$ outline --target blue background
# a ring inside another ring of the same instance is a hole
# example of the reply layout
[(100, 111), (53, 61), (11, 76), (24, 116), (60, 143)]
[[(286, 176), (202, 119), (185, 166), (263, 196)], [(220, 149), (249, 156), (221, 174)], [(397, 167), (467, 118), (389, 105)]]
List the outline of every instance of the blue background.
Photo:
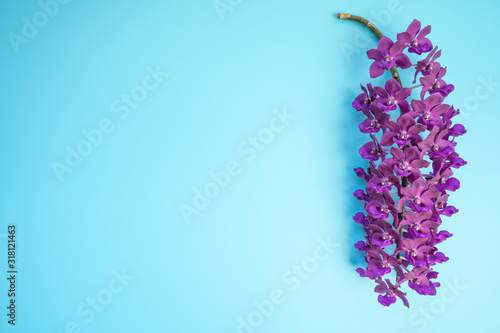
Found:
[[(1, 271), (0, 293), (2, 330), (25, 332), (238, 332), (239, 318), (254, 321), (256, 327), (239, 328), (239, 332), (385, 332), (500, 331), (497, 313), (497, 230), (495, 172), (500, 161), (496, 152), (500, 85), (484, 85), (484, 81), (500, 82), (497, 56), (500, 45), (490, 38), (498, 31), (496, 16), (500, 6), (491, 2), (445, 1), (237, 1), (225, 2), (227, 11), (218, 14), (212, 1), (71, 1), (60, 6), (42, 25), (26, 42), (13, 47), (8, 34), (22, 35), (23, 16), (32, 22), (42, 6), (33, 0), (20, 3), (1, 1), (0, 38), (0, 150), (2, 157), (0, 215)], [(353, 246), (361, 234), (351, 218), (361, 207), (351, 193), (362, 185), (351, 170), (365, 164), (356, 151), (368, 139), (356, 129), (362, 116), (349, 106), (363, 83), (382, 84), (385, 77), (370, 81), (366, 51), (376, 45), (376, 37), (357, 23), (337, 20), (336, 12), (348, 12), (370, 18), (392, 39), (415, 18), (432, 25), (431, 40), (443, 50), (441, 64), (448, 67), (447, 81), (457, 87), (446, 101), (462, 107), (462, 120), (468, 131), (456, 148), (469, 163), (456, 173), (463, 187), (449, 198), (461, 211), (443, 224), (454, 236), (439, 247), (451, 259), (437, 268), (442, 286), (435, 297), (424, 297), (408, 289), (409, 310), (399, 302), (386, 309), (377, 303), (373, 280), (363, 279), (354, 271), (363, 261)], [(17, 224), (17, 327), (7, 325), (6, 235), (9, 224)], [(52, 163), (65, 163), (67, 145), (73, 149), (85, 138), (81, 131), (96, 129), (104, 118), (114, 126), (78, 165), (58, 179)], [(210, 173), (223, 171), (231, 160), (240, 168), (198, 214), (185, 219), (179, 208), (191, 204), (197, 189), (202, 191), (212, 180)], [(124, 120), (111, 104), (139, 86), (151, 68), (169, 73)], [(251, 161), (241, 150), (259, 133), (268, 141)], [(276, 112), (285, 110), (294, 117), (269, 139), (269, 128)], [(336, 243), (325, 261), (317, 261), (318, 238)], [(91, 316), (79, 313), (93, 297), (107, 303)], [(293, 265), (306, 265), (311, 272), (291, 282)], [(116, 274), (123, 271), (129, 276), (116, 294)], [(255, 301), (268, 305), (267, 316), (257, 315)], [(269, 309), (268, 300), (281, 292), (280, 302)]]

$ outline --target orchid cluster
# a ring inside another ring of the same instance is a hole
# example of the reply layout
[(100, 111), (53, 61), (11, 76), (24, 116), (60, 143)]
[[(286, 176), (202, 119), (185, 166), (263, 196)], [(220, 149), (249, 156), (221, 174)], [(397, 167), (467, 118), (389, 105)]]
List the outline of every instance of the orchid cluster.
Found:
[[(430, 26), (421, 29), (421, 23), (414, 19), (405, 32), (398, 34), (396, 42), (385, 36), (379, 40), (378, 47), (367, 52), (368, 58), (374, 60), (370, 68), (370, 77), (375, 79), (391, 69), (393, 76), (383, 86), (361, 86), (362, 92), (351, 105), (367, 117), (359, 124), (360, 131), (369, 135), (371, 140), (358, 150), (362, 158), (368, 160), (369, 167), (354, 169), (355, 173), (367, 182), (366, 188), (354, 191), (354, 196), (363, 202), (365, 212), (358, 212), (353, 220), (361, 225), (366, 233), (365, 240), (356, 243), (355, 247), (364, 253), (367, 266), (356, 270), (361, 276), (371, 279), (376, 283), (375, 292), (379, 294), (378, 300), (384, 307), (395, 303), (398, 296), (406, 306), (410, 307), (406, 295), (401, 289), (404, 283), (420, 295), (435, 295), (439, 284), (434, 266), (450, 259), (437, 250), (437, 245), (453, 235), (441, 228), (442, 216), (450, 216), (459, 211), (448, 203), (449, 192), (459, 189), (460, 183), (453, 175), (453, 170), (467, 164), (455, 151), (455, 138), (466, 133), (464, 126), (451, 122), (460, 111), (443, 101), (455, 88), (443, 80), (447, 70), (437, 61), (442, 52), (425, 37), (432, 31)], [(404, 69), (415, 68), (414, 81), (421, 83), (409, 88), (403, 87), (396, 68)], [(425, 58), (413, 64), (405, 51), (419, 55), (428, 53)], [(413, 90), (421, 88), (416, 100), (411, 98)], [(392, 283), (390, 278), (391, 274), (395, 278)]]

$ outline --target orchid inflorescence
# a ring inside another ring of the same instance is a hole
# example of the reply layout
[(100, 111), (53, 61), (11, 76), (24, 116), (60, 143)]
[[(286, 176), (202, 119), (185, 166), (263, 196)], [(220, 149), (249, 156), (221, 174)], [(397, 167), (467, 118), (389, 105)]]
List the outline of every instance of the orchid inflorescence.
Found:
[[(455, 151), (455, 138), (466, 133), (464, 126), (452, 123), (452, 118), (459, 114), (459, 110), (448, 104), (444, 104), (444, 100), (455, 88), (443, 80), (447, 70), (437, 61), (442, 52), (425, 37), (432, 31), (430, 25), (422, 29), (419, 20), (413, 20), (405, 32), (398, 34), (396, 42), (378, 32), (379, 40), (377, 48), (367, 51), (368, 58), (374, 60), (370, 68), (370, 78), (381, 77), (389, 69), (393, 75), (383, 86), (360, 86), (363, 91), (351, 105), (367, 117), (358, 125), (361, 132), (369, 135), (371, 140), (358, 150), (362, 158), (368, 160), (369, 165), (366, 170), (362, 167), (354, 169), (356, 174), (367, 182), (366, 188), (354, 191), (354, 196), (364, 202), (365, 212), (358, 212), (353, 220), (361, 225), (366, 233), (365, 240), (356, 243), (354, 247), (363, 252), (367, 266), (356, 270), (361, 276), (371, 279), (376, 283), (375, 292), (379, 293), (378, 300), (384, 307), (395, 303), (398, 296), (408, 308), (407, 294), (400, 289), (405, 282), (420, 295), (436, 295), (436, 288), (439, 284), (434, 266), (450, 259), (437, 250), (437, 245), (453, 235), (441, 229), (442, 216), (450, 216), (459, 211), (454, 206), (448, 205), (449, 192), (457, 190), (461, 184), (453, 175), (453, 170), (467, 164)], [(419, 77), (420, 84), (410, 88), (402, 87), (397, 69), (415, 68), (414, 84)], [(352, 18), (350, 14), (339, 14), (339, 18), (345, 18), (364, 23), (373, 30), (377, 29), (369, 22), (359, 17)], [(425, 58), (413, 64), (405, 51), (419, 55), (429, 53)], [(412, 91), (420, 87), (420, 93), (416, 99), (411, 99)], [(395, 277), (394, 283), (388, 278), (392, 272)]]

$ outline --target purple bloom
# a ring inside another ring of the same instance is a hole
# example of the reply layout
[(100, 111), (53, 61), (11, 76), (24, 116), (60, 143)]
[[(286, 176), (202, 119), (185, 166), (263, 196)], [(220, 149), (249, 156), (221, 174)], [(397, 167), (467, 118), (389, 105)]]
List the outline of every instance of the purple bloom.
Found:
[(418, 146), (422, 153), (428, 152), (430, 158), (434, 158), (435, 156), (439, 156), (438, 154), (443, 151), (447, 147), (453, 148), (453, 144), (449, 141), (444, 139), (448, 132), (448, 129), (442, 130), (437, 126), (434, 126), (431, 132), (426, 139), (419, 143)]
[(400, 179), (394, 175), (391, 167), (385, 164), (381, 164), (378, 169), (373, 170), (374, 174), (369, 183), (369, 187), (373, 188), (378, 193), (387, 192), (391, 190), (392, 186), (400, 187), (399, 183)]
[(418, 206), (430, 206), (434, 205), (434, 201), (440, 195), (439, 191), (429, 188), (428, 184), (423, 178), (418, 178), (412, 183), (410, 187), (404, 187), (400, 190), (402, 197), (399, 201), (397, 207), (398, 211), (402, 211), (404, 203), (409, 201), (413, 203)]
[(413, 270), (405, 274), (403, 279), (397, 282), (401, 283), (405, 281), (409, 281), (408, 284), (411, 289), (415, 290), (418, 294), (423, 295), (436, 295), (436, 288), (441, 284), (431, 282), (430, 279), (436, 278), (438, 273), (430, 270), (426, 267), (415, 267)]
[(420, 82), (423, 86), (420, 94), (421, 99), (424, 99), (425, 93), (428, 92), (431, 94), (438, 93), (445, 97), (454, 90), (454, 86), (450, 84), (446, 84), (446, 83), (442, 78), (446, 73), (446, 68), (438, 67), (434, 67), (430, 74), (427, 76), (420, 78)]
[(450, 177), (453, 175), (453, 171), (449, 168), (447, 169), (441, 169), (441, 172), (427, 182), (431, 185), (434, 185), (434, 189), (435, 188), (443, 193), (446, 191), (453, 191), (457, 190), (460, 186), (460, 182), (456, 178)]
[(362, 158), (374, 161), (378, 160), (380, 158), (385, 159), (386, 153), (382, 147), (376, 142), (376, 138), (372, 136), (373, 141), (369, 142), (362, 146), (359, 150), (359, 152)]
[(467, 131), (463, 125), (459, 124), (455, 124), (454, 126), (449, 129), (448, 134), (450, 136), (457, 137), (462, 135), (466, 133)]
[(400, 224), (398, 228), (400, 229), (405, 226), (409, 226), (416, 231), (426, 234), (430, 233), (430, 231), (436, 231), (440, 224), (440, 223), (436, 222), (429, 219), (433, 216), (432, 212), (424, 212), (419, 214), (409, 211), (404, 211), (404, 217)]
[(361, 84), (361, 88), (364, 92), (357, 96), (355, 100), (353, 101), (352, 106), (358, 111), (360, 111), (364, 109), (369, 110), (370, 108), (371, 103), (376, 99), (376, 95), (374, 90), (370, 82), (367, 86), (368, 90), (362, 85)]
[(385, 129), (386, 128), (385, 124), (390, 118), (389, 114), (384, 113), (380, 108), (373, 104), (371, 104), (369, 111), (363, 109), (362, 111), (368, 118), (362, 122), (359, 126), (360, 131), (364, 133), (374, 133), (379, 132), (381, 128)]
[(375, 192), (373, 195), (373, 200), (369, 201), (365, 206), (365, 211), (371, 215), (368, 215), (376, 219), (380, 219), (380, 218), (384, 219), (388, 218), (389, 214), (392, 214), (393, 216), (397, 216), (397, 212), (394, 205), (394, 201), (390, 195), (386, 192), (380, 194)]
[(400, 298), (403, 302), (405, 306), (409, 308), (409, 304), (406, 298), (406, 293), (404, 293), (398, 289), (399, 285), (393, 285), (389, 279), (385, 279), (385, 282), (379, 278), (374, 282), (378, 283), (374, 290), (376, 292), (385, 295), (379, 295), (378, 298), (379, 303), (385, 306), (389, 306), (396, 302), (396, 296)]
[(394, 230), (390, 224), (383, 220), (377, 220), (377, 224), (371, 224), (367, 227), (374, 232), (370, 237), (371, 243), (379, 246), (383, 248), (384, 247), (392, 245), (395, 241), (400, 243), (400, 237), (398, 233)]
[(381, 249), (371, 250), (367, 251), (367, 259), (368, 263), (367, 270), (373, 272), (376, 277), (380, 277), (391, 272), (391, 266), (397, 271), (400, 276), (404, 275), (403, 271), (401, 267), (401, 260), (391, 256), (387, 253)]
[(413, 83), (417, 82), (416, 81), (417, 76), (420, 72), (425, 76), (430, 74), (434, 67), (440, 67), (439, 63), (435, 61), (441, 54), (441, 50), (437, 51), (437, 45), (428, 55), (425, 59), (417, 62), (416, 71)]
[(425, 258), (429, 255), (434, 253), (435, 248), (426, 244), (428, 239), (424, 238), (410, 239), (406, 238), (408, 239), (403, 239), (402, 244), (402, 248), (401, 250), (405, 252), (405, 258), (410, 261), (412, 265), (421, 267), (425, 265)]
[(362, 212), (357, 212), (353, 218), (354, 221), (361, 224), (365, 227), (368, 227), (369, 222), (368, 221), (366, 218), (366, 217)]
[[(436, 295), (436, 289), (441, 284), (432, 281), (439, 274), (430, 267), (449, 260), (442, 252), (438, 252), (437, 245), (453, 235), (447, 231), (439, 229), (443, 222), (442, 216), (451, 216), (459, 210), (448, 204), (449, 193), (460, 188), (460, 181), (453, 176), (453, 168), (458, 168), (468, 163), (455, 152), (457, 138), (467, 132), (463, 125), (453, 123), (452, 118), (459, 114), (459, 110), (442, 102), (455, 88), (443, 80), (447, 70), (437, 61), (442, 52), (426, 38), (431, 30), (430, 26), (422, 28), (419, 20), (413, 20), (405, 32), (398, 34), (396, 42), (386, 37), (381, 37), (376, 48), (367, 52), (368, 58), (373, 60), (369, 71), (370, 77), (375, 78), (384, 74), (386, 70), (392, 70), (393, 78), (387, 79), (384, 85), (374, 87), (370, 84), (361, 87), (362, 91), (351, 105), (367, 117), (359, 125), (360, 131), (370, 135), (371, 140), (359, 149), (360, 156), (368, 161), (369, 167), (354, 169), (356, 175), (366, 181), (366, 187), (355, 191), (353, 195), (363, 202), (364, 212), (358, 212), (353, 217), (354, 222), (360, 224), (365, 234), (364, 239), (354, 244), (355, 248), (363, 252), (366, 266), (355, 269), (361, 277), (368, 277), (376, 282), (375, 292), (379, 293), (378, 300), (384, 307), (395, 303), (398, 296), (408, 308), (407, 296), (399, 289), (405, 281), (419, 295)], [(411, 63), (405, 51), (419, 55), (425, 52), (430, 52), (416, 60), (414, 83), (420, 73), (420, 85), (412, 88), (401, 87), (395, 67), (410, 68)], [(411, 100), (412, 90), (421, 87), (420, 100)], [(395, 277), (394, 283), (382, 277)], [(399, 109), (399, 117), (392, 114)], [(393, 122), (390, 117), (397, 117)]]
[(439, 94), (434, 94), (429, 96), (424, 100), (414, 100), (411, 102), (412, 110), (409, 114), (414, 118), (419, 117), (418, 122), (427, 125), (431, 127), (437, 124), (441, 121), (441, 115), (445, 113), (450, 109), (450, 105), (446, 104), (441, 104), (443, 101), (443, 97)]
[(374, 89), (380, 97), (376, 100), (379, 107), (386, 111), (395, 110), (399, 104), (402, 113), (407, 113), (410, 108), (407, 99), (411, 94), (411, 88), (402, 88), (398, 82), (393, 78), (392, 78), (387, 81), (385, 85), (385, 89), (381, 87), (375, 87)]
[(402, 42), (398, 42), (394, 43), (390, 38), (384, 36), (379, 40), (378, 44), (377, 49), (370, 49), (367, 53), (369, 59), (375, 60), (372, 64), (370, 68), (370, 77), (375, 78), (380, 76), (384, 74), (385, 70), (388, 70), (396, 65), (404, 69), (411, 67), (411, 62), (407, 55), (403, 54), (404, 45)]
[(415, 19), (411, 23), (405, 32), (398, 34), (397, 37), (398, 41), (403, 42), (405, 47), (409, 47), (408, 52), (415, 53), (419, 55), (423, 53), (428, 52), (432, 49), (432, 43), (425, 36), (431, 32), (431, 25), (427, 26), (420, 31), (421, 23)]
[(397, 122), (389, 121), (385, 125), (390, 129), (381, 137), (380, 144), (383, 146), (391, 146), (395, 143), (400, 148), (402, 148), (411, 142), (414, 146), (423, 140), (418, 134), (426, 129), (426, 125), (416, 125), (414, 119), (409, 115), (401, 115), (397, 120)]
[(395, 170), (397, 176), (403, 177), (409, 176), (410, 181), (417, 178), (421, 176), (420, 168), (427, 167), (431, 163), (420, 158), (420, 152), (417, 147), (409, 147), (403, 150), (394, 147), (390, 149), (390, 151), (393, 157), (387, 159), (383, 162), (391, 167)]

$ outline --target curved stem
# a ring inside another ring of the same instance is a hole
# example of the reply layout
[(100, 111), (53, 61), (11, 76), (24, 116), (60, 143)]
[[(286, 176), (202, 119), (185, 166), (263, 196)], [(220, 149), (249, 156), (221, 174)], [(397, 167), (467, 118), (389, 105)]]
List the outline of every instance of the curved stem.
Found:
[[(337, 18), (350, 20), (358, 22), (369, 28), (377, 37), (380, 40), (384, 35), (373, 23), (366, 19), (360, 16), (350, 14), (346, 13), (337, 13)], [(403, 87), (399, 74), (397, 70), (397, 66), (393, 66), (390, 70), (393, 77), (399, 83), (401, 87)]]

